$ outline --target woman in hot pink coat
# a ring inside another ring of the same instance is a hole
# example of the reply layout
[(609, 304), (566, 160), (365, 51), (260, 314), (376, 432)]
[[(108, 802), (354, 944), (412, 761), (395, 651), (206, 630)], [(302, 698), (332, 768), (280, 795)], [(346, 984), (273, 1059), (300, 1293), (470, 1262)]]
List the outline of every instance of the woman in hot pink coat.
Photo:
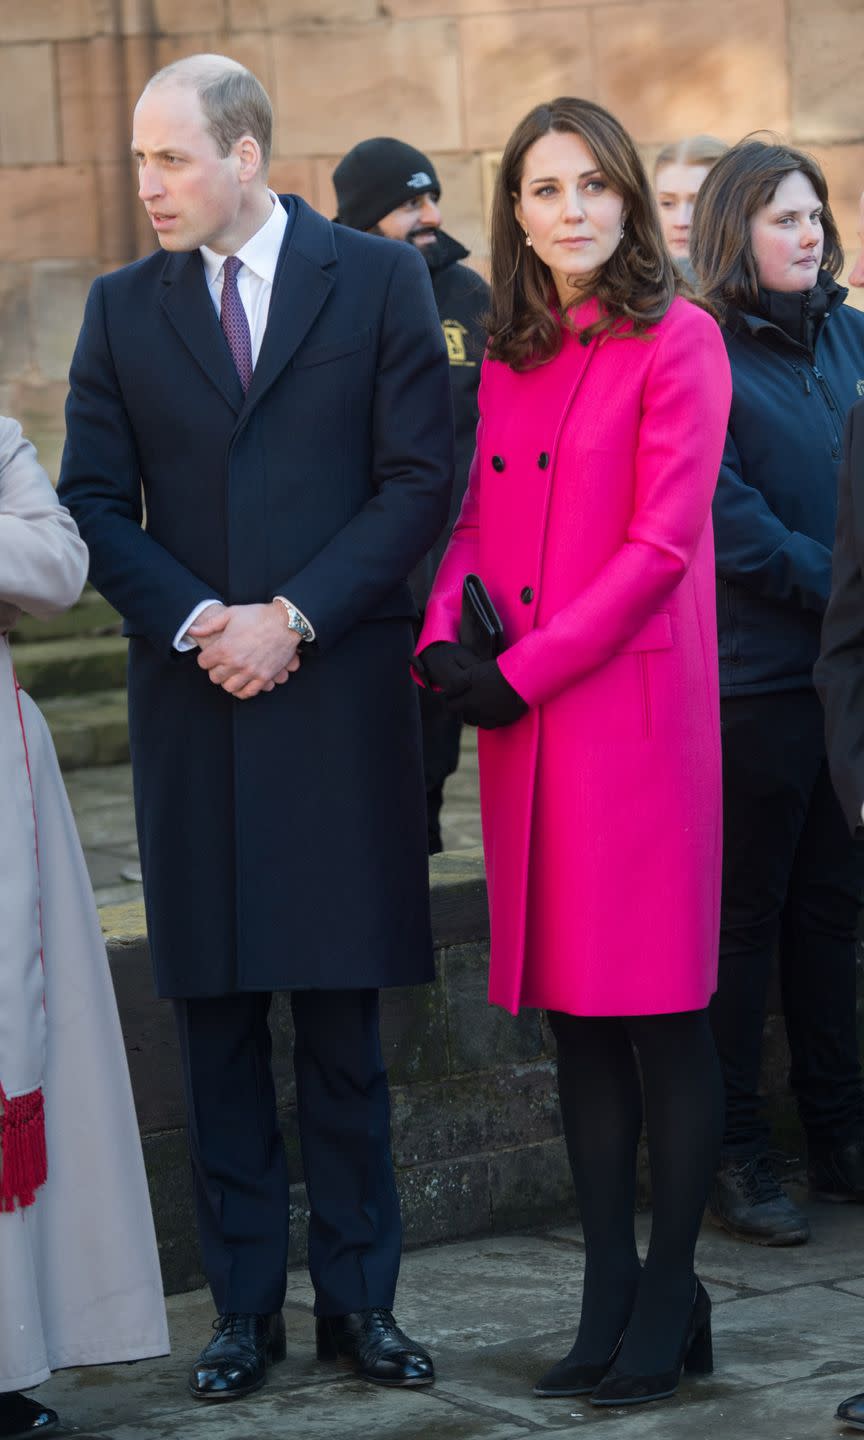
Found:
[[(597, 1404), (631, 1403), (672, 1393), (683, 1368), (710, 1369), (710, 1301), (692, 1273), (695, 1242), (718, 1151), (723, 1094), (705, 1009), (716, 983), (721, 834), (718, 684), (711, 502), (724, 442), (731, 390), (725, 347), (713, 318), (686, 300), (664, 247), (650, 188), (633, 143), (610, 114), (585, 101), (560, 100), (533, 110), (514, 132), (503, 158), (493, 213), (491, 341), (481, 380), (477, 449), (466, 501), (431, 595), (418, 648), (418, 669), (470, 722), (480, 725), (481, 798), (492, 929), (490, 999), (515, 1013), (522, 1006), (546, 1008), (557, 1040), (562, 1115), (586, 1237), (586, 1273), (579, 1330), (571, 1353), (538, 1382), (539, 1394), (591, 1394)], [(463, 579), (471, 571), (481, 576), (503, 621), (506, 646), (498, 661), (481, 663), (457, 642)], [(634, 1241), (635, 1168), (643, 1105), (633, 1045), (642, 1065), (652, 1170), (654, 1219), (648, 1259), (641, 1269)]]

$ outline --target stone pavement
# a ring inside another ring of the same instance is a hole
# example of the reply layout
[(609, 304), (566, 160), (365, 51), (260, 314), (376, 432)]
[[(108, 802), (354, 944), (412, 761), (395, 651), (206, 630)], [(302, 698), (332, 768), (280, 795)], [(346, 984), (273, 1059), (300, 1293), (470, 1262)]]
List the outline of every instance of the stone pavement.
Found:
[[(212, 1311), (204, 1291), (173, 1297), (169, 1303), (174, 1351), (169, 1360), (59, 1373), (37, 1393), (61, 1412), (66, 1427), (52, 1433), (88, 1440), (163, 1440), (173, 1437), (242, 1440), (287, 1436), (302, 1440), (508, 1440), (607, 1425), (634, 1440), (816, 1440), (842, 1433), (832, 1417), (839, 1401), (864, 1387), (864, 1208), (810, 1205), (814, 1239), (805, 1247), (781, 1251), (745, 1246), (706, 1225), (699, 1243), (698, 1270), (714, 1300), (715, 1375), (707, 1379), (684, 1379), (674, 1399), (629, 1409), (595, 1411), (586, 1400), (538, 1400), (530, 1393), (533, 1380), (569, 1347), (579, 1300), (583, 1254), (579, 1228), (569, 1227), (456, 1243), (414, 1251), (403, 1262), (397, 1315), (402, 1325), (434, 1350), (439, 1380), (431, 1390), (396, 1392), (376, 1388), (314, 1361), (312, 1295), (305, 1272), (290, 1273), (286, 1306), (288, 1361), (273, 1370), (265, 1388), (249, 1400), (225, 1406), (199, 1406), (185, 1395), (186, 1368), (207, 1335)], [(639, 1216), (640, 1241), (645, 1247), (651, 1218)]]
[[(68, 772), (64, 777), (87, 861), (97, 902), (100, 906), (121, 904), (142, 899), (132, 796), (131, 767), (127, 764), (84, 768)], [(464, 850), (480, 845), (478, 797), (476, 731), (465, 727), (459, 771), (447, 781), (442, 826), (446, 850)]]

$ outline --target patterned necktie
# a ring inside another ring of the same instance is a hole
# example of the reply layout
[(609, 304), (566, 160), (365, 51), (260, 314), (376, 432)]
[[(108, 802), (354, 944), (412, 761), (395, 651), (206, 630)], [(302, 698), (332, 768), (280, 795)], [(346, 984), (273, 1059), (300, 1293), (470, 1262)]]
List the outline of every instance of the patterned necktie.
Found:
[(253, 371), (251, 341), (248, 321), (238, 290), (237, 275), (242, 263), (236, 256), (229, 256), (224, 260), (220, 316), (221, 326), (226, 337), (245, 395), (251, 383)]

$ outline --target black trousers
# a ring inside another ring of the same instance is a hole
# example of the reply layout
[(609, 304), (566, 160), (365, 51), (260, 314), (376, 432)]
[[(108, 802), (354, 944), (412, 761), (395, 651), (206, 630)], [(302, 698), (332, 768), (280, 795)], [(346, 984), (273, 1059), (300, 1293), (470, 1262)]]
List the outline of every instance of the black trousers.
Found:
[(791, 1054), (790, 1082), (810, 1144), (834, 1145), (864, 1131), (864, 1106), (856, 1027), (856, 934), (864, 880), (864, 850), (850, 835), (828, 775), (821, 705), (813, 690), (724, 699), (721, 708), (724, 779), (724, 857), (718, 992), (711, 1004), (711, 1017), (725, 1081), (727, 1099), (724, 1150), (744, 1157), (766, 1147), (770, 1134), (760, 1111), (759, 1084), (768, 984), (778, 950), (783, 1009)]
[[(378, 991), (363, 989), (348, 991), (297, 991), (290, 997), (295, 1029), (294, 1061), (299, 1129), (310, 1212), (308, 1260), (316, 1295), (316, 1314), (337, 1315), (373, 1307), (392, 1308), (401, 1252), (401, 1222), (390, 1149), (388, 1084), (380, 1046)], [(174, 1001), (187, 1100), (195, 1201), (203, 1263), (218, 1312), (276, 1313), (285, 1298), (289, 1217), (289, 1184), (285, 1152), (278, 1124), (268, 1020), (270, 993), (241, 993), (223, 997)]]

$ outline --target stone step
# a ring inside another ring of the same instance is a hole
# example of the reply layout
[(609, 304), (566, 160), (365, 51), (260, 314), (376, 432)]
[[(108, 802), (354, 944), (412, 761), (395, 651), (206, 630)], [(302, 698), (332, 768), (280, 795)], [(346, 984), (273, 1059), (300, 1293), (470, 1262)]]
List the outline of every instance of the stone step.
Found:
[(113, 689), (121, 689), (125, 686), (127, 641), (124, 636), (75, 636), (63, 639), (13, 646), (13, 657), (20, 684), (36, 700), (72, 695), (82, 695)]
[(82, 634), (102, 634), (119, 633), (121, 621), (119, 615), (97, 591), (88, 586), (75, 606), (62, 614), (42, 620), (24, 614), (12, 633), (13, 640), (22, 643), (40, 643)]
[(116, 689), (75, 696), (65, 696), (41, 701), (40, 707), (49, 725), (62, 770), (69, 771), (79, 768), (129, 763), (127, 698), (125, 690)]

